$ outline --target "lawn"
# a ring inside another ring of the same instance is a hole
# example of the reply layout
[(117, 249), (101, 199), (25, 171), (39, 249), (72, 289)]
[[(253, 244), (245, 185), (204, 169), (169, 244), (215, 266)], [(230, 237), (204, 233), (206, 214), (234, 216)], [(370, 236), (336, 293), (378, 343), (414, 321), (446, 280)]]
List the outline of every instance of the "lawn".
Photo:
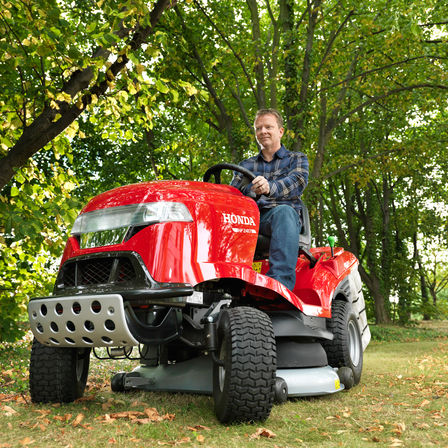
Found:
[(374, 327), (372, 332), (378, 341), (373, 341), (365, 352), (363, 376), (359, 386), (335, 395), (317, 398), (289, 400), (286, 404), (274, 406), (270, 418), (264, 423), (223, 426), (218, 423), (213, 413), (213, 404), (210, 397), (202, 396), (140, 392), (120, 394), (110, 392), (109, 381), (112, 372), (131, 367), (129, 363), (92, 360), (88, 388), (84, 398), (75, 403), (63, 405), (31, 405), (27, 389), (27, 371), (30, 337), (13, 345), (0, 345), (0, 448), (13, 447), (103, 447), (108, 445), (122, 447), (180, 446), (227, 447), (378, 447), (382, 446), (399, 447), (448, 446), (447, 414), (448, 402), (448, 322), (419, 328), (401, 329), (394, 327)]

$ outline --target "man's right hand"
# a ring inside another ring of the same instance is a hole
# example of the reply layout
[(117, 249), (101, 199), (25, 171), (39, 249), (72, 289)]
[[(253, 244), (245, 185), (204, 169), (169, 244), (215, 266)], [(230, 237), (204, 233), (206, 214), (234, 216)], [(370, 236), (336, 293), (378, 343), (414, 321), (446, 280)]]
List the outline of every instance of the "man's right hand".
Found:
[(252, 185), (251, 190), (255, 192), (258, 195), (268, 195), (270, 191), (270, 187), (268, 182), (267, 179), (262, 176), (258, 176), (252, 181)]

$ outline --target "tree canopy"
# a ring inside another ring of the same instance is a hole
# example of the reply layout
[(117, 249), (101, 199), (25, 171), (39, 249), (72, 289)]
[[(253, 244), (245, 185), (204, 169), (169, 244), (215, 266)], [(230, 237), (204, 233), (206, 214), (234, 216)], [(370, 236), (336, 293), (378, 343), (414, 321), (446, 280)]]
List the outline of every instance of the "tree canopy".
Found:
[(158, 178), (199, 179), (209, 164), (223, 160), (236, 162), (256, 151), (251, 121), (257, 108), (275, 107), (285, 115), (286, 129), (284, 143), (288, 148), (305, 152), (311, 161), (311, 176), (305, 199), (310, 208), (316, 245), (325, 244), (325, 236), (335, 232), (339, 244), (360, 258), (360, 271), (366, 287), (371, 316), (381, 323), (393, 318), (389, 300), (398, 296), (400, 321), (420, 312), (429, 317), (446, 289), (446, 271), (440, 263), (440, 246), (446, 245), (447, 111), (447, 22), (445, 7), (438, 1), (375, 0), (370, 2), (309, 0), (222, 1), (214, 0), (103, 1), (83, 0), (76, 3), (50, 0), (1, 1), (0, 24), (0, 110), (4, 119), (0, 129), (0, 266), (5, 274), (1, 280), (0, 340), (13, 333), (24, 303), (32, 296), (48, 293), (66, 233), (83, 202), (98, 192), (123, 184)]

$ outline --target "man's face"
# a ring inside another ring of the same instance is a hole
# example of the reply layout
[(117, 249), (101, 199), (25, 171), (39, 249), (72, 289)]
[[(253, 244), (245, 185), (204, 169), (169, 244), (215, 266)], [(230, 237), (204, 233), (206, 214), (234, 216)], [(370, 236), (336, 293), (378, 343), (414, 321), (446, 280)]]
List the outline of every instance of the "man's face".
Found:
[(275, 116), (271, 114), (265, 114), (258, 117), (254, 123), (256, 139), (260, 146), (264, 149), (275, 151), (281, 148), (281, 139), (283, 135), (284, 131), (284, 127), (279, 127)]

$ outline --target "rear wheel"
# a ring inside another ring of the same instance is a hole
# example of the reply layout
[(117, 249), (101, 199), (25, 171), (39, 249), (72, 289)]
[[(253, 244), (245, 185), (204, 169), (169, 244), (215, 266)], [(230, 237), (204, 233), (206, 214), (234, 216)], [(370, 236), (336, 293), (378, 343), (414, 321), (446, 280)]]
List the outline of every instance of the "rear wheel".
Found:
[(30, 365), (30, 373), (29, 382), (31, 398), (33, 402), (71, 402), (83, 396), (87, 380), (90, 358), (90, 349), (71, 348), (59, 347), (49, 347), (40, 343), (34, 338), (31, 352)]
[(350, 303), (339, 300), (335, 300), (332, 305), (332, 318), (327, 321), (327, 329), (333, 333), (334, 337), (333, 341), (329, 341), (325, 342), (324, 347), (327, 354), (329, 364), (333, 367), (349, 367), (353, 372), (353, 384), (350, 380), (345, 385), (347, 389), (359, 383), (361, 377), (363, 362), (363, 353), (361, 336), (356, 316)]
[(266, 314), (256, 309), (248, 307), (239, 307), (221, 311), (218, 329), (218, 335), (219, 347), (218, 356), (223, 365), (215, 364), (213, 370), (213, 392), (216, 416), (221, 423), (228, 423), (240, 421), (263, 421), (269, 416), (273, 404), (276, 368), (276, 357), (275, 340), (271, 320)]

